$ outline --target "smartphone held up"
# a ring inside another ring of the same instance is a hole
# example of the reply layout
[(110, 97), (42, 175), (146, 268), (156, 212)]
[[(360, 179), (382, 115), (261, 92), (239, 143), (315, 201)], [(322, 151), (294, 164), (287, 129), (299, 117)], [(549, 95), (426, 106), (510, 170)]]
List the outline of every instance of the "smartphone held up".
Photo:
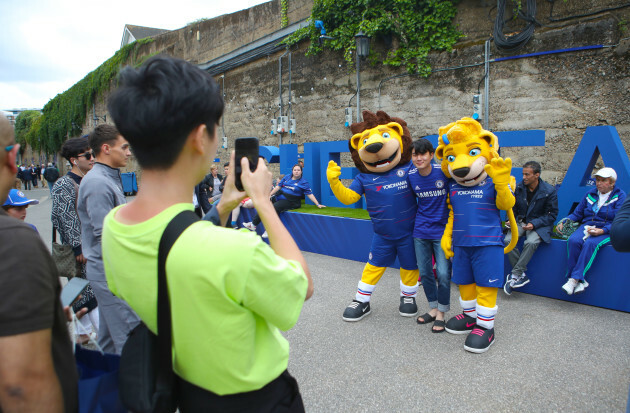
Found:
[(244, 157), (248, 158), (251, 172), (255, 171), (258, 163), (259, 153), (259, 142), (257, 138), (253, 137), (248, 137), (244, 138), (237, 138), (235, 141), (235, 163), (234, 167), (235, 173), (235, 186), (240, 191), (244, 190), (241, 179), (242, 168), (241, 167), (241, 161)]

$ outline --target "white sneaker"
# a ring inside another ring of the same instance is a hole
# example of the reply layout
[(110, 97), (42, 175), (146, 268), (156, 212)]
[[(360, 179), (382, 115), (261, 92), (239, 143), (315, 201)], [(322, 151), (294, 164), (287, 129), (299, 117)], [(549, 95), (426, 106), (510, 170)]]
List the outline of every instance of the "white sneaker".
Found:
[(572, 295), (574, 292), (576, 288), (578, 283), (576, 279), (570, 278), (569, 278), (566, 283), (562, 286), (562, 288), (568, 295)]
[(267, 239), (265, 238), (269, 238), (268, 237), (267, 231), (263, 231), (265, 232), (261, 235), (261, 237)]
[(251, 231), (256, 231), (256, 226), (251, 222), (245, 222), (244, 224), (243, 222), (243, 227), (244, 227)]
[(584, 280), (583, 282), (578, 282), (576, 287), (575, 288), (573, 293), (576, 294), (582, 293), (589, 285), (589, 283), (588, 282)]

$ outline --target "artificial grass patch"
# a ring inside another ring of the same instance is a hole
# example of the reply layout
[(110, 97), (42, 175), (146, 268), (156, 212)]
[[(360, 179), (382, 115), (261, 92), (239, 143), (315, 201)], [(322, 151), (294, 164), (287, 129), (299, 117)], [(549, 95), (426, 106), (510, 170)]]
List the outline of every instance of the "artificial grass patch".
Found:
[(368, 220), (370, 219), (369, 215), (367, 211), (363, 209), (350, 208), (330, 207), (319, 209), (315, 205), (305, 204), (303, 200), (301, 209), (291, 210), (291, 212), (303, 213), (316, 214), (322, 215), (343, 217), (361, 219)]

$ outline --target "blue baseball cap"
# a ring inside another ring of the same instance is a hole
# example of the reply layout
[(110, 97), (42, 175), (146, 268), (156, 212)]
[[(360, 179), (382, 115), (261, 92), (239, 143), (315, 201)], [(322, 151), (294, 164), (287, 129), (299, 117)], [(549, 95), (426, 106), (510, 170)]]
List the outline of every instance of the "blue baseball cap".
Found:
[(34, 205), (39, 204), (39, 201), (35, 199), (29, 199), (25, 196), (23, 192), (17, 189), (11, 189), (7, 199), (3, 206), (20, 206), (33, 204)]

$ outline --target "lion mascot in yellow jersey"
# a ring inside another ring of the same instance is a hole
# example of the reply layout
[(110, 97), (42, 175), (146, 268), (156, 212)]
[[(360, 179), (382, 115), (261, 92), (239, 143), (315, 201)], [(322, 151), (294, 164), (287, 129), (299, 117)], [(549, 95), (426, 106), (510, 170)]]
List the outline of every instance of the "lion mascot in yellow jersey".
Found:
[[(512, 191), (515, 181), (510, 175), (512, 163), (510, 158), (503, 159), (498, 155), (499, 146), (497, 137), (489, 131), (484, 130), (476, 120), (466, 117), (439, 128), (439, 144), (436, 150), (436, 156), (445, 175), (450, 178), (448, 185), (449, 218), (440, 244), (447, 258), (453, 257), (453, 270), (452, 281), (459, 285), (462, 313), (450, 319), (446, 325), (446, 331), (453, 334), (468, 334), (463, 349), (476, 353), (486, 352), (495, 341), (494, 322), (498, 307), (496, 303), (497, 291), (503, 284), (503, 254), (509, 252), (519, 240), (512, 208), (516, 202)], [(512, 230), (512, 242), (504, 249), (500, 210), (506, 210)]]
[(400, 264), (400, 295), (399, 314), (406, 317), (414, 317), (417, 313), (416, 299), (418, 288), (418, 272), (412, 234), (417, 205), (415, 196), (407, 182), (406, 173), (410, 165), (412, 144), (410, 133), (404, 120), (390, 116), (382, 111), (375, 112), (363, 111), (363, 121), (350, 125), (353, 135), (348, 145), (354, 162), (360, 172), (347, 189), (339, 179), (341, 168), (334, 161), (330, 161), (327, 170), (327, 179), (336, 198), (347, 205), (357, 202), (364, 194), (366, 201), (367, 209), (373, 225), (374, 234), (368, 258), (354, 299), (344, 311), (343, 321), (358, 321), (371, 313), (370, 302), (371, 296), (386, 267), (391, 266), (397, 256)]

